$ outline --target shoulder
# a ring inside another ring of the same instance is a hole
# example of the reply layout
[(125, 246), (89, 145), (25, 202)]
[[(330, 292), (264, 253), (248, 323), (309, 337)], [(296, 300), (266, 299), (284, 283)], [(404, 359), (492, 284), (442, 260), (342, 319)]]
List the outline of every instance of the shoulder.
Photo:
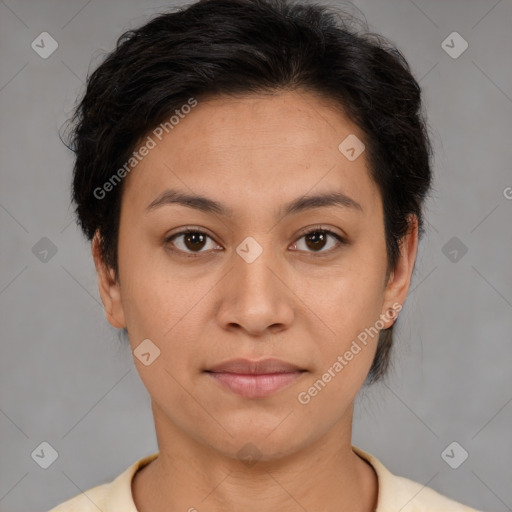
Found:
[(464, 504), (453, 500), (435, 491), (431, 488), (425, 486), (419, 483), (403, 477), (392, 475), (394, 481), (393, 485), (396, 490), (396, 496), (395, 501), (400, 505), (399, 509), (404, 508), (404, 511), (411, 512), (432, 512), (441, 510), (444, 512), (480, 512)]
[(137, 512), (133, 499), (131, 488), (132, 479), (138, 469), (149, 463), (158, 456), (158, 452), (138, 460), (132, 464), (113, 480), (91, 488), (59, 504), (48, 512), (98, 512), (99, 509), (103, 512), (116, 512), (121, 509), (124, 512)]
[(49, 512), (91, 512), (98, 509), (103, 510), (105, 509), (105, 498), (111, 486), (112, 482), (110, 482), (92, 488), (69, 499), (52, 508)]
[(480, 511), (453, 500), (433, 490), (433, 489), (407, 478), (395, 475), (388, 470), (377, 458), (366, 452), (354, 446), (352, 448), (354, 452), (369, 463), (374, 469), (378, 478), (378, 500), (376, 512), (387, 512), (391, 510), (402, 510), (405, 512), (438, 512), (441, 510), (444, 512), (480, 512)]

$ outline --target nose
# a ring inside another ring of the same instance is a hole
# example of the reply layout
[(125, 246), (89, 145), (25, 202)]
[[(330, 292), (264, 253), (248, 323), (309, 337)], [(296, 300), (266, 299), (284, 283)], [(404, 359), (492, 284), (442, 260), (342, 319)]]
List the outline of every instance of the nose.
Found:
[(284, 265), (280, 264), (270, 244), (264, 244), (256, 242), (252, 238), (246, 245), (240, 244), (237, 251), (233, 251), (232, 267), (221, 289), (221, 302), (218, 311), (218, 320), (223, 328), (229, 330), (243, 330), (253, 336), (261, 336), (270, 331), (273, 334), (286, 329), (292, 324), (295, 312), (294, 303), (294, 295), (288, 282), (289, 276)]

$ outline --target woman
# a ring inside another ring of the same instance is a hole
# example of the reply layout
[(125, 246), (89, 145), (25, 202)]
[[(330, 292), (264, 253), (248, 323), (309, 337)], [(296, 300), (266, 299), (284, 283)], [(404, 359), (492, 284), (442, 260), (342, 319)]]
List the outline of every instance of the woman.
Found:
[(407, 295), (423, 228), (422, 208), (431, 184), (431, 146), (421, 111), (421, 91), (401, 53), (379, 36), (351, 31), (348, 15), (340, 19), (325, 7), (274, 0), (201, 0), (179, 11), (159, 15), (142, 27), (124, 34), (111, 54), (88, 79), (87, 89), (76, 111), (71, 147), (76, 153), (73, 194), (78, 222), (91, 243), (101, 297), (109, 323), (126, 333), (140, 377), (150, 395), (159, 451), (134, 463), (112, 482), (95, 487), (57, 506), (52, 512), (101, 510), (107, 512), (322, 510), (360, 512), (473, 510), (411, 480), (393, 475), (378, 459), (351, 444), (354, 399), (362, 386), (381, 379), (388, 365), (394, 323)]

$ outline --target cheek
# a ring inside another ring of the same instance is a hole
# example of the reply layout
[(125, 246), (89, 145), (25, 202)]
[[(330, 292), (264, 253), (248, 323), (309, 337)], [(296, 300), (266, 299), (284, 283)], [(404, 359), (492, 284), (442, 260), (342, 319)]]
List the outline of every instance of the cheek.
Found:
[(196, 294), (186, 293), (173, 282), (171, 283), (164, 281), (155, 282), (149, 279), (135, 283), (131, 282), (129, 292), (124, 296), (123, 303), (128, 330), (135, 339), (152, 338), (158, 345), (167, 346), (172, 345), (181, 330), (181, 324), (189, 318)]
[[(374, 324), (379, 317), (384, 297), (382, 284), (385, 272), (385, 268), (372, 258), (365, 257), (354, 253), (350, 260), (337, 275), (333, 275), (329, 282), (328, 287), (317, 288), (315, 282), (310, 283), (308, 294), (311, 301), (312, 293), (314, 293), (313, 304), (322, 311), (322, 317), (329, 321), (329, 325), (336, 334), (332, 334), (337, 339), (345, 339), (356, 336), (361, 330)], [(315, 292), (311, 291), (316, 288)]]
[(314, 311), (328, 329), (324, 329), (327, 335), (319, 339), (318, 349), (321, 353), (323, 367), (326, 371), (336, 362), (339, 355), (344, 359), (341, 363), (344, 367), (341, 372), (339, 365), (330, 371), (345, 377), (338, 377), (338, 383), (342, 378), (357, 381), (365, 378), (373, 359), (377, 346), (380, 330), (383, 325), (380, 318), (382, 312), (383, 294), (382, 284), (385, 268), (375, 253), (353, 254), (350, 259), (351, 264), (346, 266), (331, 282), (328, 289), (317, 289), (313, 293), (314, 283), (311, 283), (308, 294)]
[[(125, 280), (126, 288), (122, 290), (123, 304), (132, 352), (144, 340), (148, 339), (158, 347), (159, 353), (158, 361), (174, 375), (185, 375), (190, 369), (190, 362), (197, 355), (197, 341), (203, 338), (202, 331), (204, 327), (208, 292), (212, 290), (212, 283), (199, 280), (193, 283), (188, 279), (177, 276), (164, 278), (159, 269), (153, 266), (145, 272), (133, 273)], [(162, 373), (162, 379), (167, 377)]]
[(121, 283), (121, 295), (128, 331), (136, 338), (154, 337), (160, 339), (172, 328), (176, 318), (180, 318), (183, 307), (184, 285), (177, 276), (171, 276), (169, 272), (170, 266), (165, 264), (165, 250), (156, 248), (152, 248), (148, 245), (139, 244), (133, 239), (129, 241), (125, 239), (125, 244), (120, 246), (119, 256)]
[(194, 311), (193, 306), (199, 299), (173, 287), (164, 282), (156, 282), (149, 279), (130, 282), (130, 296), (126, 299), (125, 313), (133, 359), (138, 373), (149, 394), (156, 402), (172, 408), (181, 407), (188, 397), (180, 385), (190, 380), (191, 362), (197, 360), (197, 347), (194, 342), (200, 338), (198, 320), (194, 322)]
[(352, 276), (339, 280), (338, 285), (318, 307), (316, 311), (329, 328), (328, 335), (316, 337), (316, 350), (319, 355), (319, 363), (316, 368), (316, 372), (302, 389), (302, 402), (299, 396), (299, 403), (307, 404), (309, 414), (324, 414), (328, 411), (329, 421), (336, 421), (354, 399), (366, 379), (376, 352), (381, 325), (378, 321), (380, 313), (381, 297), (377, 283), (359, 280)]

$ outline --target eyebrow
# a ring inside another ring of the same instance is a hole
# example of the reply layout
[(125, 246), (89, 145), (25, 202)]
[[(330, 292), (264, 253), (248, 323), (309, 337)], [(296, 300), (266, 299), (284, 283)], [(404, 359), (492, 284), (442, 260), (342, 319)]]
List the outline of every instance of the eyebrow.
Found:
[[(148, 213), (163, 206), (177, 204), (198, 210), (207, 213), (212, 213), (231, 218), (235, 215), (233, 210), (229, 207), (217, 201), (203, 196), (190, 194), (174, 189), (167, 189), (156, 198), (146, 207), (145, 212)], [(339, 206), (363, 212), (363, 208), (358, 202), (341, 192), (332, 192), (328, 193), (300, 197), (280, 207), (276, 214), (277, 217), (290, 215), (305, 211), (310, 209), (334, 206)]]

